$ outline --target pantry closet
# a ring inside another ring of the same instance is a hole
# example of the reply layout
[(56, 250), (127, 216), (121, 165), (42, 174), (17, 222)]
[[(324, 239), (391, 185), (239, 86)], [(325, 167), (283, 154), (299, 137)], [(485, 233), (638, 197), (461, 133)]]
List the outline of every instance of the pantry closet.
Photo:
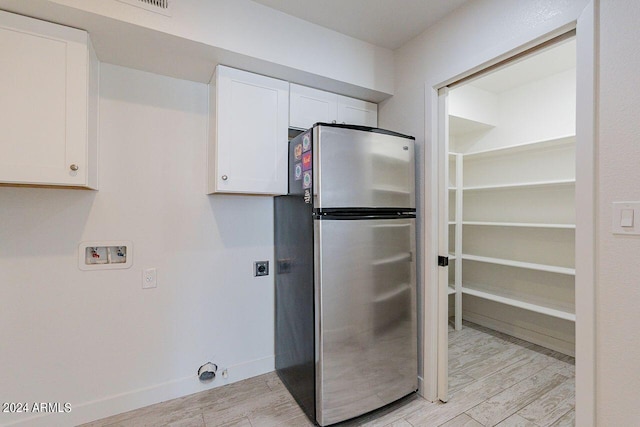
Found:
[(448, 162), (448, 275), (449, 317), (456, 330), (463, 328), (463, 319), (569, 355), (575, 355), (575, 182), (576, 50), (575, 39), (569, 39), (540, 50), (489, 73), (450, 88), (448, 92), (449, 131)]

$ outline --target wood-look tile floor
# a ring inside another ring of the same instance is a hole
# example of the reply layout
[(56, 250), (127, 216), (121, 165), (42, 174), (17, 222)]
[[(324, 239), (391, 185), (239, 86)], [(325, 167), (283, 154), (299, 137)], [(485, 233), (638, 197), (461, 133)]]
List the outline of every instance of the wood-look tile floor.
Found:
[[(575, 371), (573, 358), (521, 340), (466, 322), (461, 331), (449, 330), (450, 400), (446, 403), (431, 403), (416, 395), (412, 395), (377, 411), (341, 424), (340, 427), (363, 426), (396, 427), (475, 427), (482, 426), (519, 427), (574, 426), (574, 381)], [(309, 426), (313, 425), (303, 413), (274, 372), (236, 383), (135, 410), (83, 425), (87, 427), (121, 426), (126, 427), (152, 426), (195, 427), (230, 426), (242, 427)]]

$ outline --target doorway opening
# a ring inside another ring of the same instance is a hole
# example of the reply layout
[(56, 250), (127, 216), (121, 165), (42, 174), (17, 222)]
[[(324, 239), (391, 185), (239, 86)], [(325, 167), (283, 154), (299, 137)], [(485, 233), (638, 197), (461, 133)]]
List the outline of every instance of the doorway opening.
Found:
[(440, 292), (448, 307), (447, 354), (446, 379), (438, 382), (441, 400), (478, 399), (465, 415), (484, 425), (497, 425), (501, 422), (532, 423), (536, 425), (571, 424), (575, 417), (575, 257), (576, 216), (575, 211), (576, 159), (576, 43), (574, 33), (564, 35), (526, 54), (441, 89), (439, 93), (440, 141), (440, 224), (439, 242), (440, 254), (448, 253), (448, 265), (440, 270)]

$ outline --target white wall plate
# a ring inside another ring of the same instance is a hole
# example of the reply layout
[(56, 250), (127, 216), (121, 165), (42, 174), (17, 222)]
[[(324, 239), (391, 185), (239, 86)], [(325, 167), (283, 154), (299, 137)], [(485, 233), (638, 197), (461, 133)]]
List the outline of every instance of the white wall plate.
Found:
[(613, 202), (612, 221), (612, 234), (633, 235), (640, 235), (640, 202), (635, 201), (635, 202)]
[(131, 241), (126, 241), (121, 240), (117, 241), (98, 241), (80, 242), (78, 252), (78, 269), (88, 271), (93, 270), (126, 269), (132, 266), (133, 254), (133, 246)]

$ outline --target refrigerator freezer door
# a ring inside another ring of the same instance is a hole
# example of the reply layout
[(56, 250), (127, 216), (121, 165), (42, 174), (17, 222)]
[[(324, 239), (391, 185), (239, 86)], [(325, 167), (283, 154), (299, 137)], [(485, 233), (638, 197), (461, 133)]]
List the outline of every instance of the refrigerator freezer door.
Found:
[(314, 167), (316, 174), (314, 193), (318, 196), (316, 208), (347, 208), (351, 207), (370, 208), (415, 208), (415, 193), (414, 139), (360, 130), (327, 126), (316, 126), (314, 130), (315, 162)]
[(381, 407), (417, 390), (417, 359), (415, 253), (415, 219), (329, 220), (314, 220), (316, 271), (315, 288), (316, 338), (316, 418), (320, 425), (328, 425), (351, 418)]

